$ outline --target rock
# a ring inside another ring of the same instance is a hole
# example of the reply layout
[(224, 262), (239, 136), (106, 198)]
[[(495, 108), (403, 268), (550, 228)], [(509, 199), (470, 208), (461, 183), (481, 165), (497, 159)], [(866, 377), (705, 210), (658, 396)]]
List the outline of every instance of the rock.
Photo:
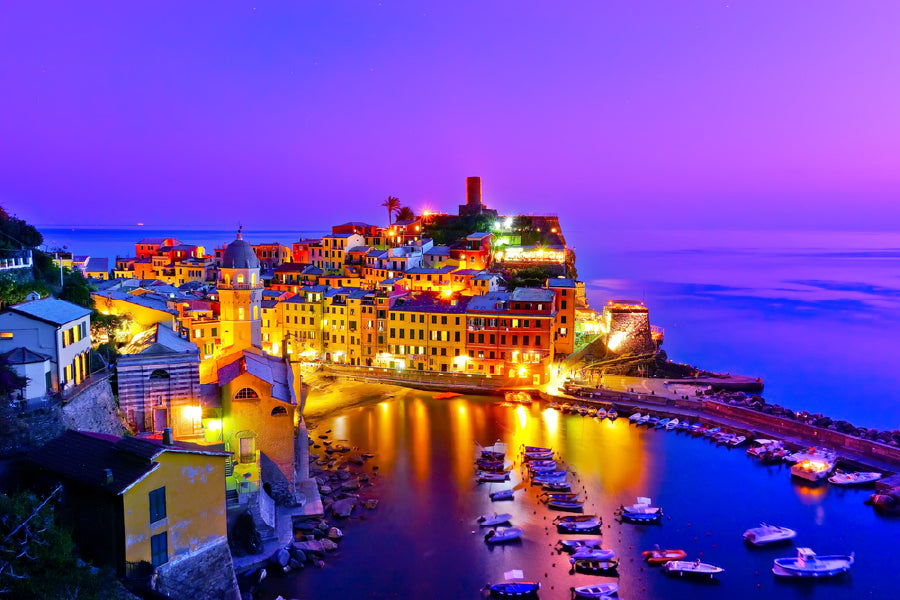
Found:
[(325, 494), (323, 495), (331, 494), (332, 490), (331, 486), (327, 485), (322, 485), (320, 488), (320, 494)]
[(335, 542), (329, 539), (321, 540), (323, 547), (326, 551), (331, 552), (337, 550), (338, 546)]
[(378, 500), (376, 499), (369, 499), (364, 502), (367, 509), (374, 509), (376, 508), (378, 504)]
[(300, 563), (305, 563), (307, 560), (307, 556), (303, 551), (296, 547), (292, 544), (289, 550), (291, 557), (291, 559)]
[(288, 566), (293, 570), (298, 570), (302, 568), (302, 563), (296, 559), (292, 557), (289, 561)]
[(347, 481), (341, 485), (343, 490), (358, 490), (360, 487), (360, 483), (358, 479)]
[(331, 527), (329, 530), (327, 535), (329, 539), (334, 540), (338, 540), (343, 537), (343, 533), (339, 528), (335, 527)]
[(285, 548), (281, 548), (274, 553), (269, 559), (272, 564), (282, 568), (286, 566), (290, 559), (290, 553)]
[(325, 562), (321, 560), (318, 560), (314, 562), (315, 567), (320, 568), (324, 567), (325, 566)]
[(356, 505), (356, 500), (351, 498), (347, 498), (336, 501), (333, 505), (332, 508), (333, 513), (338, 516), (344, 518), (349, 517)]
[(297, 550), (301, 551), (307, 555), (315, 555), (319, 556), (324, 555), (325, 551), (321, 540), (309, 540), (311, 541), (293, 542), (292, 546)]
[(346, 471), (342, 471), (338, 473), (338, 475), (339, 479), (343, 481), (349, 480), (351, 478), (351, 474)]

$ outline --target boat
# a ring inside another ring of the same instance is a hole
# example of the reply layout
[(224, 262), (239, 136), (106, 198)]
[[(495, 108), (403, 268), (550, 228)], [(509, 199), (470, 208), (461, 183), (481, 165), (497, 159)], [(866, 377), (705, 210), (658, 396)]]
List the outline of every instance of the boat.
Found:
[(527, 451), (523, 453), (523, 459), (527, 462), (538, 460), (548, 460), (553, 458), (553, 450), (547, 450), (545, 451)]
[(755, 546), (760, 546), (780, 543), (788, 541), (796, 537), (796, 531), (785, 527), (770, 525), (761, 522), (760, 527), (748, 529), (743, 535), (743, 539), (748, 543)]
[(665, 428), (671, 420), (668, 418), (664, 418), (659, 420), (658, 420), (655, 426), (657, 428)]
[(498, 441), (492, 446), (482, 447), (481, 452), (481, 457), (499, 460), (504, 460), (507, 450), (507, 444)]
[(542, 485), (542, 490), (546, 492), (565, 492), (570, 490), (571, 486), (570, 482), (566, 481), (562, 481), (558, 482), (549, 482)]
[(618, 412), (613, 408), (612, 408), (607, 411), (607, 418), (611, 420), (611, 421), (615, 421), (618, 417)]
[(560, 406), (560, 405), (558, 402), (554, 401), (548, 405), (548, 408), (552, 409), (559, 410)]
[(698, 422), (697, 422), (691, 425), (691, 431), (694, 436), (698, 436), (702, 434), (704, 430), (704, 427), (702, 423)]
[(648, 414), (641, 416), (636, 422), (636, 424), (641, 425), (647, 424), (649, 421), (650, 417), (649, 412)]
[(772, 451), (779, 448), (783, 448), (782, 441), (778, 440), (763, 438), (760, 438), (752, 440), (752, 446), (746, 450), (747, 455), (755, 458), (759, 458), (767, 451)]
[(602, 518), (596, 515), (569, 515), (554, 518), (554, 523), (557, 527), (558, 532), (563, 533), (585, 532), (589, 531), (598, 530), (602, 525)]
[(557, 541), (557, 550), (569, 553), (573, 553), (583, 548), (596, 549), (602, 547), (602, 539), (598, 538), (593, 538), (591, 539), (562, 539)]
[(634, 505), (627, 507), (621, 505), (617, 512), (623, 521), (634, 523), (648, 523), (658, 521), (662, 518), (662, 509), (658, 507), (651, 507), (651, 498), (639, 497)]
[(552, 448), (546, 447), (530, 446), (526, 445), (522, 447), (522, 451), (526, 453), (531, 452), (552, 452)]
[(596, 417), (600, 419), (601, 420), (607, 417), (609, 415), (608, 414), (605, 408), (599, 408), (596, 412)]
[(580, 559), (570, 559), (570, 563), (573, 571), (594, 574), (603, 574), (613, 572), (618, 568), (619, 560), (602, 560)]
[(677, 429), (680, 430), (689, 430), (692, 426), (692, 424), (686, 420), (679, 422)]
[(796, 463), (791, 468), (791, 475), (808, 481), (817, 482), (827, 478), (834, 468), (834, 463), (821, 459), (807, 459)]
[(650, 416), (647, 422), (648, 427), (655, 427), (659, 421), (659, 417), (655, 416)]
[(707, 428), (703, 434), (703, 435), (707, 437), (711, 437), (721, 431), (721, 427), (715, 427), (711, 428)]
[(522, 534), (522, 528), (508, 527), (506, 528), (495, 528), (490, 530), (484, 537), (486, 543), (491, 544), (496, 544), (505, 543), (520, 538)]
[(481, 526), (488, 526), (492, 527), (506, 523), (508, 523), (512, 517), (512, 515), (508, 513), (495, 513), (492, 515), (482, 515), (477, 518), (477, 523)]
[(806, 460), (821, 460), (832, 463), (836, 462), (837, 456), (835, 452), (824, 448), (816, 447), (809, 447), (798, 451), (786, 454), (783, 459), (785, 462), (796, 463)]
[(510, 470), (512, 465), (501, 460), (485, 459), (481, 458), (476, 461), (476, 465), (481, 471), (501, 472)]
[(557, 493), (551, 493), (545, 492), (540, 494), (542, 502), (546, 503), (552, 500), (565, 500), (569, 501), (576, 500), (580, 494), (576, 493), (567, 492)]
[(540, 586), (540, 582), (516, 581), (510, 581), (489, 585), (488, 588), (491, 596), (497, 598), (513, 598), (536, 597)]
[(642, 552), (642, 555), (648, 564), (653, 565), (660, 565), (675, 560), (680, 560), (686, 557), (686, 551), (679, 549), (667, 549), (663, 550), (658, 548)]
[(510, 472), (489, 472), (479, 471), (477, 474), (477, 480), (479, 483), (500, 482), (504, 482), (510, 479)]
[(561, 483), (566, 481), (566, 471), (549, 471), (545, 472), (541, 472), (534, 475), (531, 480), (532, 485), (541, 485), (549, 483)]
[(585, 501), (577, 500), (558, 500), (552, 499), (547, 501), (547, 506), (552, 509), (558, 510), (577, 511), (582, 510)]
[(666, 424), (665, 429), (670, 430), (674, 430), (679, 424), (679, 418), (675, 418), (671, 420)]
[(854, 562), (854, 553), (847, 555), (838, 555), (818, 556), (809, 548), (797, 548), (797, 557), (792, 557), (775, 559), (772, 571), (776, 576), (785, 577), (807, 577), (814, 578), (835, 576), (849, 571)]
[(853, 472), (847, 473), (839, 471), (828, 479), (829, 482), (835, 485), (849, 486), (870, 484), (882, 478), (882, 474), (878, 472)]
[(492, 492), (489, 495), (491, 501), (497, 501), (514, 500), (514, 489), (505, 489)]
[(582, 586), (571, 588), (572, 597), (578, 599), (600, 599), (609, 597), (617, 594), (618, 586), (616, 583), (605, 583), (601, 584)]
[(566, 413), (570, 412), (573, 406), (569, 403), (563, 403), (561, 407), (561, 412)]
[(592, 407), (591, 406), (588, 410), (587, 416), (592, 417), (596, 417), (598, 412), (596, 408)]
[(553, 471), (557, 469), (557, 465), (556, 461), (543, 459), (541, 460), (535, 460), (528, 463), (528, 468), (533, 472), (546, 472)]
[(728, 444), (732, 447), (736, 447), (742, 444), (747, 440), (746, 436), (740, 435), (733, 435), (733, 437), (729, 440)]
[(578, 560), (582, 559), (591, 560), (612, 560), (616, 558), (616, 552), (611, 549), (594, 548), (582, 547), (573, 552), (572, 558)]
[(681, 576), (709, 577), (711, 580), (716, 575), (725, 572), (723, 568), (707, 563), (703, 563), (698, 559), (694, 561), (671, 561), (664, 564), (662, 568), (669, 574), (677, 574)]
[(588, 408), (584, 405), (580, 405), (578, 408), (578, 413), (582, 416), (586, 416), (588, 412)]
[(462, 394), (454, 392), (443, 392), (434, 395), (433, 398), (438, 400), (449, 399), (461, 396)]
[(629, 417), (629, 421), (632, 422), (636, 422), (641, 419), (642, 415), (638, 412), (633, 414)]

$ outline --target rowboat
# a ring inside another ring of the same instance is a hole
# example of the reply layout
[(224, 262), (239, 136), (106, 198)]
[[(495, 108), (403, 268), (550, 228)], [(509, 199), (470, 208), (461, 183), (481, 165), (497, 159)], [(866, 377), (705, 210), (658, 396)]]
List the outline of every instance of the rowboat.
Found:
[(543, 484), (541, 489), (546, 492), (563, 492), (568, 491), (572, 488), (570, 482), (566, 481), (559, 482), (550, 482)]
[(595, 515), (570, 515), (566, 516), (561, 516), (553, 519), (559, 533), (587, 532), (599, 529), (602, 525), (602, 518)]
[(513, 598), (536, 597), (540, 586), (539, 582), (516, 581), (514, 582), (505, 582), (489, 585), (488, 588), (492, 597), (499, 598)]
[(540, 494), (542, 502), (546, 503), (552, 500), (566, 500), (571, 501), (578, 499), (579, 493), (564, 492), (558, 493), (549, 493), (545, 492), (545, 493)]
[(710, 564), (702, 562), (698, 559), (694, 561), (671, 561), (664, 564), (663, 569), (669, 574), (677, 574), (681, 576), (709, 577), (711, 580), (716, 575), (725, 572), (723, 568)]
[(491, 544), (497, 544), (509, 542), (519, 538), (522, 534), (522, 528), (509, 527), (507, 528), (499, 528), (491, 529), (484, 537), (486, 543)]
[(489, 526), (491, 527), (509, 522), (512, 517), (512, 515), (508, 513), (495, 513), (492, 515), (482, 515), (477, 518), (477, 523), (481, 526)]
[(728, 444), (732, 447), (736, 447), (742, 444), (747, 440), (746, 436), (740, 435), (735, 435), (729, 440)]
[(679, 549), (668, 549), (662, 550), (657, 548), (653, 550), (644, 551), (642, 555), (648, 564), (653, 565), (660, 565), (671, 561), (684, 559), (686, 556), (686, 551)]
[(489, 496), (492, 501), (514, 500), (514, 489), (504, 489), (489, 493)]
[(552, 509), (559, 510), (563, 510), (576, 512), (582, 510), (584, 502), (580, 500), (554, 500), (552, 499), (547, 501), (547, 506)]
[(553, 450), (548, 447), (544, 447), (532, 446), (524, 445), (522, 448), (523, 452), (549, 452)]
[(557, 469), (557, 465), (556, 461), (550, 460), (534, 460), (527, 465), (530, 470), (534, 472), (548, 472), (553, 471)]
[(572, 554), (572, 558), (577, 560), (581, 559), (592, 560), (612, 560), (616, 558), (616, 553), (613, 549), (591, 548), (584, 547), (578, 549)]
[(629, 417), (629, 421), (632, 422), (637, 422), (642, 417), (641, 413), (638, 412), (633, 414)]
[(648, 427), (655, 427), (658, 423), (660, 419), (656, 416), (650, 416), (647, 422)]
[(668, 418), (664, 418), (657, 421), (656, 425), (656, 428), (665, 428), (671, 420)]
[(531, 481), (533, 485), (552, 483), (560, 483), (566, 481), (567, 471), (549, 471), (538, 473), (533, 476)]
[(743, 539), (748, 543), (755, 546), (759, 546), (768, 545), (786, 542), (796, 537), (796, 531), (785, 527), (770, 525), (761, 522), (760, 527), (748, 529), (743, 535)]
[(616, 570), (619, 563), (619, 560), (601, 560), (579, 559), (570, 559), (573, 571), (594, 574), (605, 574)]
[(679, 426), (679, 418), (675, 418), (671, 420), (664, 427), (668, 430), (672, 430)]
[(444, 392), (440, 393), (434, 395), (433, 398), (438, 400), (455, 398), (463, 394), (452, 392)]
[(798, 553), (796, 557), (775, 559), (772, 571), (776, 576), (785, 577), (805, 577), (814, 578), (835, 576), (849, 571), (854, 562), (854, 553), (847, 555), (838, 555), (818, 556), (809, 548), (797, 548)]
[(602, 408), (599, 408), (596, 412), (595, 416), (601, 420), (607, 417), (608, 414), (606, 409)]
[(806, 460), (813, 460), (829, 462), (834, 462), (838, 459), (836, 453), (828, 449), (817, 447), (810, 447), (791, 453), (784, 456), (783, 461), (791, 463), (797, 463)]
[(828, 478), (828, 481), (836, 485), (849, 486), (870, 484), (882, 478), (882, 474), (878, 472), (852, 472), (848, 473), (838, 472), (836, 474)]
[(649, 422), (650, 417), (649, 413), (642, 416), (640, 416), (636, 422), (636, 424), (641, 425), (643, 425)]
[(703, 434), (704, 436), (709, 437), (713, 436), (721, 431), (721, 427), (711, 427), (713, 428), (708, 428)]
[(662, 512), (661, 508), (651, 506), (651, 498), (639, 497), (634, 505), (627, 507), (621, 505), (617, 512), (623, 521), (634, 523), (645, 523), (654, 522), (660, 520), (662, 516)]
[(598, 538), (594, 538), (592, 539), (572, 539), (558, 540), (557, 545), (557, 550), (566, 552), (571, 554), (583, 548), (594, 549), (602, 547), (602, 539)]
[(548, 460), (553, 458), (553, 450), (543, 450), (539, 451), (526, 451), (522, 454), (525, 461), (543, 460)]
[(496, 482), (502, 482), (507, 481), (511, 478), (509, 472), (503, 472), (499, 473), (493, 472), (485, 472), (481, 471), (477, 473), (477, 480), (479, 483)]
[(573, 598), (586, 599), (596, 599), (607, 598), (617, 593), (618, 587), (617, 583), (605, 583), (601, 584), (576, 587), (571, 588)]
[(747, 455), (755, 458), (759, 458), (767, 451), (772, 451), (776, 449), (783, 448), (782, 441), (764, 438), (759, 438), (752, 441), (754, 445), (746, 450)]
[(679, 422), (677, 429), (680, 430), (689, 430), (692, 426), (692, 424), (686, 420)]
[(612, 408), (607, 411), (607, 418), (611, 420), (611, 421), (615, 421), (618, 417), (618, 412), (613, 408)]

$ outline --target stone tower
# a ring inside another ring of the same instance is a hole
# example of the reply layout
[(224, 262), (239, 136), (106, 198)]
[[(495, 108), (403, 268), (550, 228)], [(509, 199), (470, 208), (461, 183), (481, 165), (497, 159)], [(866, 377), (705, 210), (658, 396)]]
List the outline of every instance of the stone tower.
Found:
[(224, 252), (217, 285), (220, 303), (220, 322), (222, 330), (221, 339), (223, 348), (241, 349), (253, 346), (260, 348), (262, 340), (261, 331), (261, 304), (263, 285), (260, 276), (260, 263), (250, 244), (242, 239), (242, 233), (238, 231), (236, 239), (227, 246)]

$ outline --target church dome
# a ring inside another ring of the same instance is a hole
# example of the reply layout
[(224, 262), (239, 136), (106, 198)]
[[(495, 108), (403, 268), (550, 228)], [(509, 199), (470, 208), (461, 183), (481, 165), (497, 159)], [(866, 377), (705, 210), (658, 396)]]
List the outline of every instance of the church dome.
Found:
[(260, 263), (250, 244), (242, 239), (242, 235), (238, 231), (237, 238), (226, 247), (222, 260), (222, 268), (233, 269), (260, 269)]

